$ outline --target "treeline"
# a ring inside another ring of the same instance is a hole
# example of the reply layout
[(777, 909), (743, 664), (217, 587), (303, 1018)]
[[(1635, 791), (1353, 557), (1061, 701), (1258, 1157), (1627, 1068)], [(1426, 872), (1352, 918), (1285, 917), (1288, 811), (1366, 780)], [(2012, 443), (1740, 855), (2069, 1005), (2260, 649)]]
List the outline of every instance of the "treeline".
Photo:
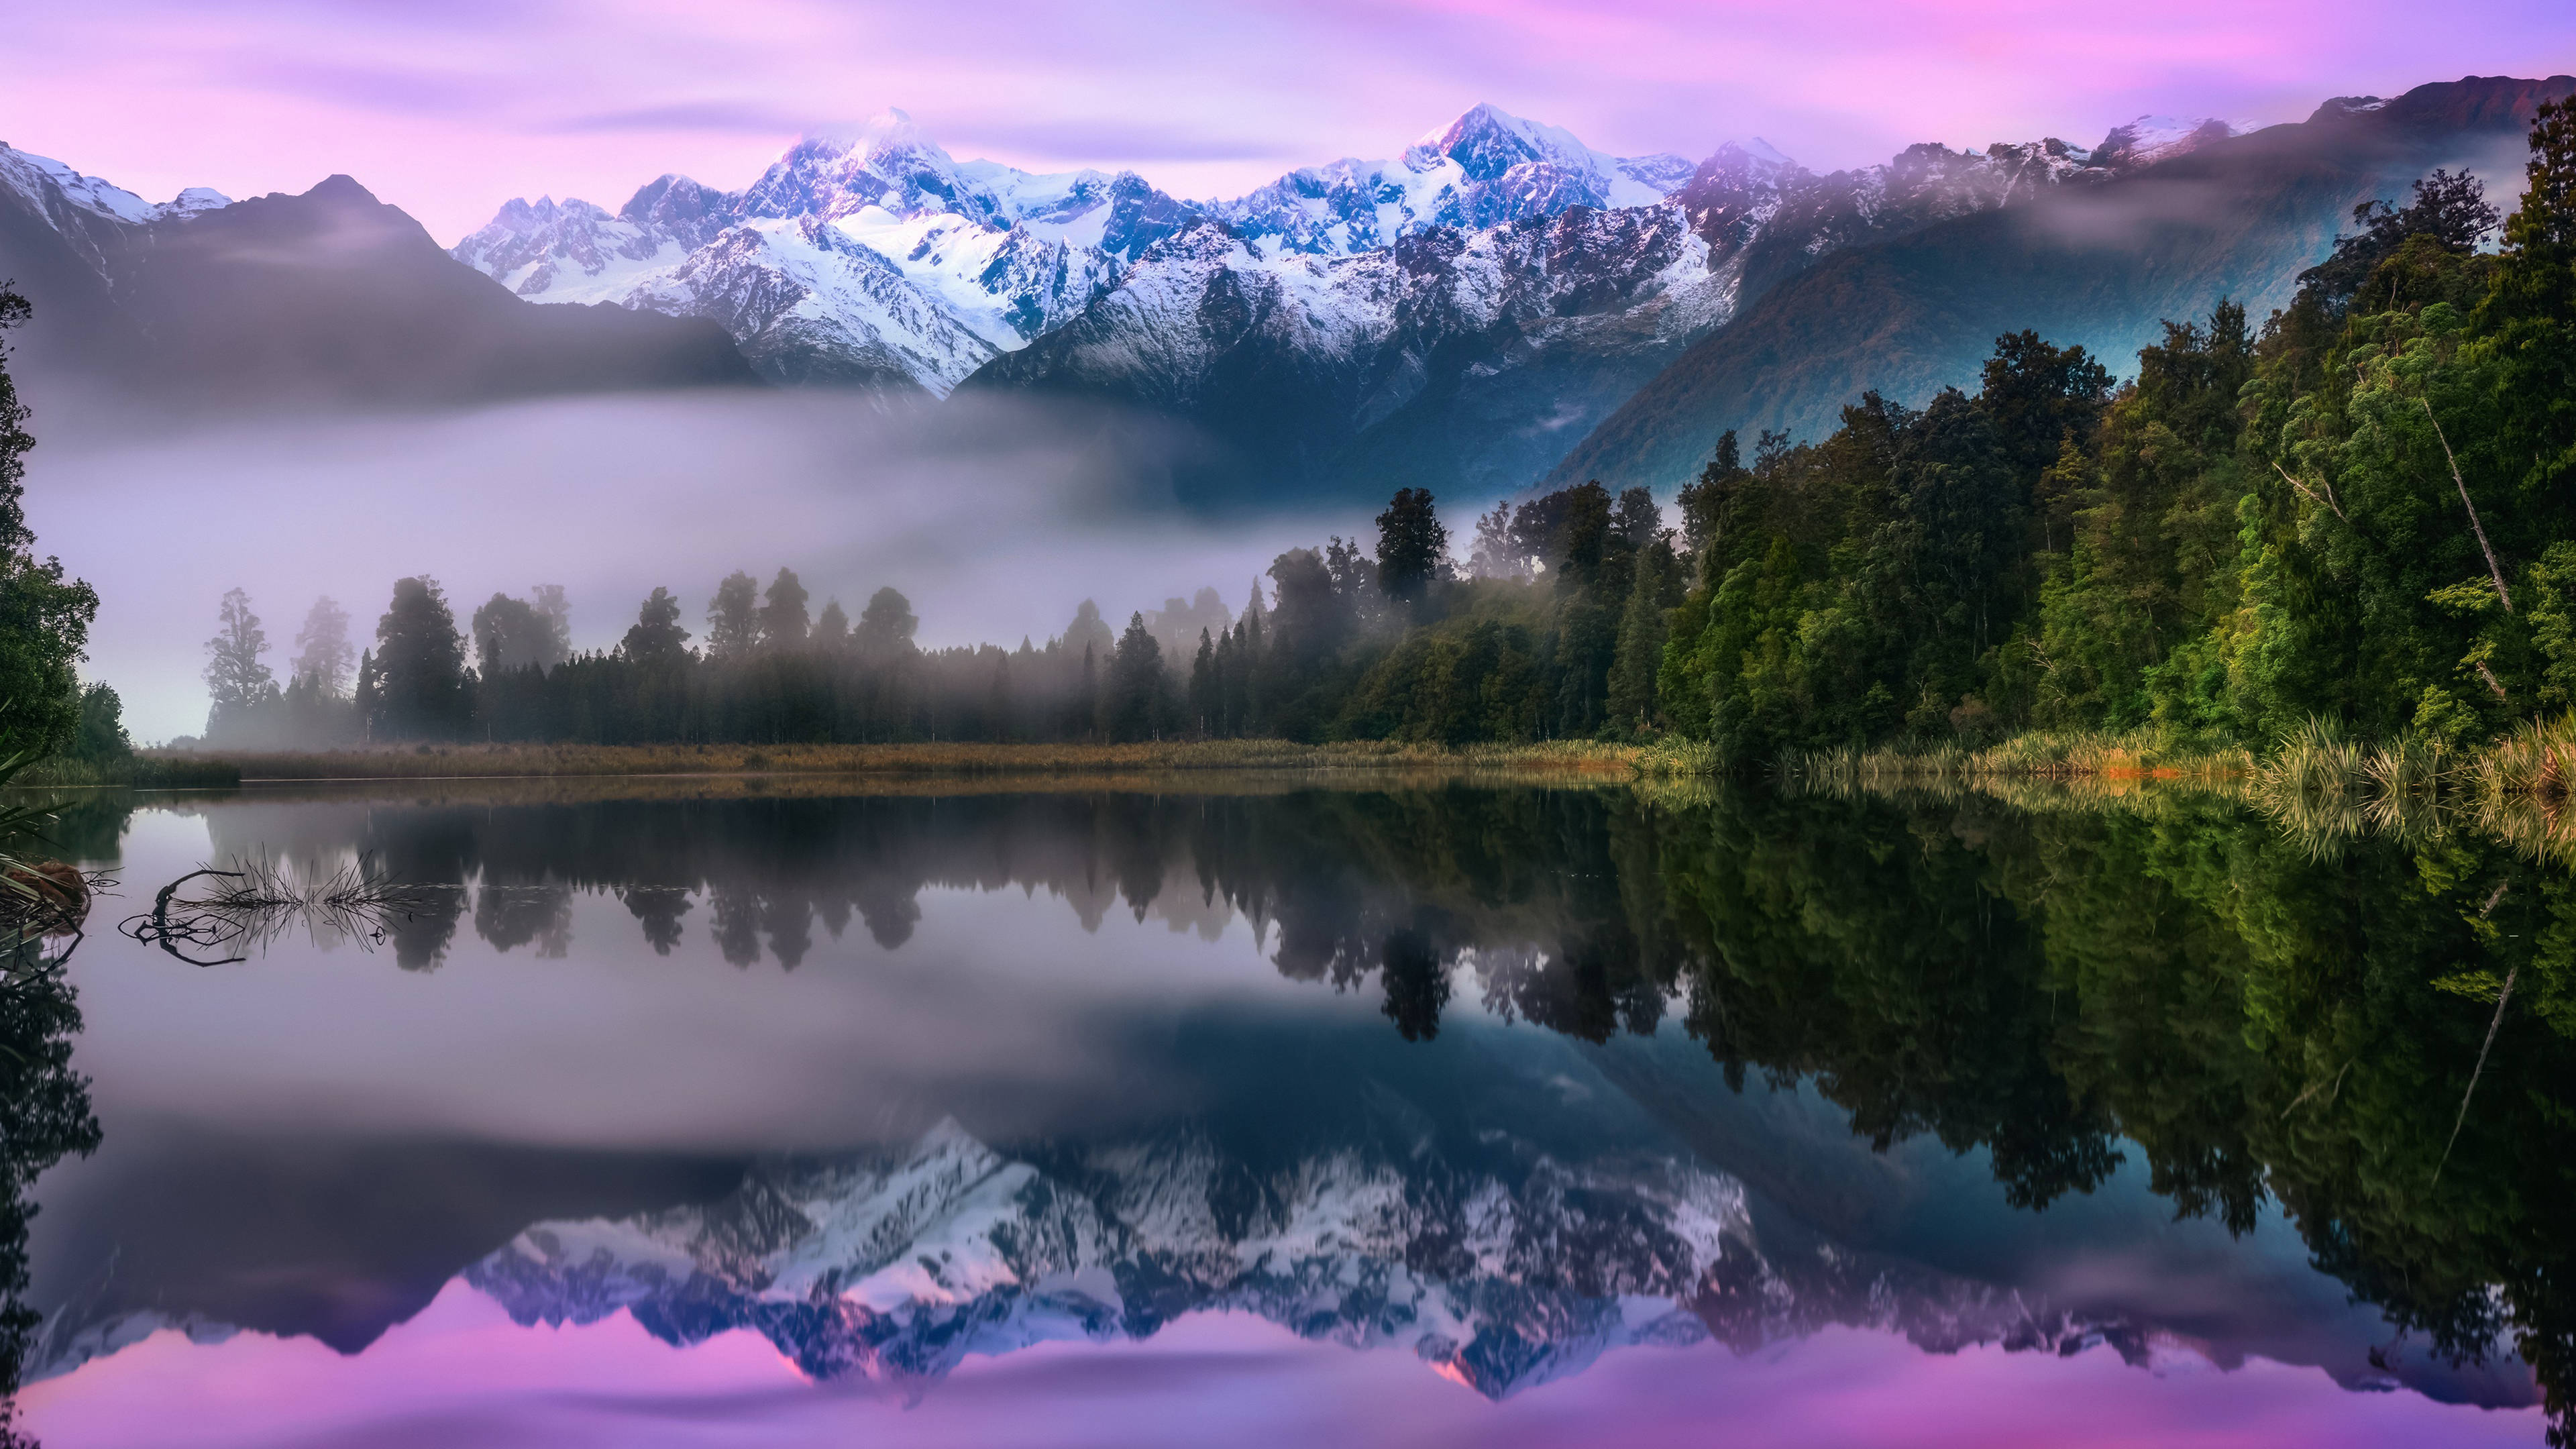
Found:
[(2005, 338), (1974, 397), (1946, 392), (1918, 411), (1867, 397), (1831, 438), (1803, 447), (1766, 436), (1748, 466), (1728, 448), (1682, 496), (1696, 584), (1677, 616), (1657, 695), (1669, 726), (1740, 756), (1903, 737), (1979, 742), (2016, 729), (2153, 729), (2169, 740), (2264, 747), (2314, 718), (2367, 734), (2483, 740), (2576, 697), (2576, 111), (2549, 105), (2534, 124), (2528, 194), (2509, 221), (2488, 205), (2475, 178), (2434, 172), (2404, 208), (2365, 204), (2327, 261), (2303, 275), (2293, 304), (2256, 328), (2231, 304), (2140, 352), (2136, 381), (2117, 388), (2080, 351)]
[(615, 649), (571, 653), (560, 590), (493, 599), (473, 614), (471, 643), (433, 580), (402, 580), (369, 648), (353, 662), (328, 600), (308, 623), (290, 684), (269, 681), (246, 601), (230, 598), (210, 669), (216, 742), (321, 744), (451, 738), (593, 742), (1032, 741), (1262, 736), (1461, 744), (1579, 738), (1696, 740), (1747, 763), (1795, 749), (1901, 740), (1979, 744), (2018, 730), (2156, 730), (2169, 740), (2264, 746), (2308, 720), (2464, 743), (2576, 701), (2576, 111), (2549, 105), (2534, 124), (2528, 194), (2507, 221), (2471, 176), (2434, 172), (2403, 208), (2372, 202), (2285, 308), (2256, 327), (2237, 304), (2167, 328), (2121, 385), (2097, 359), (2026, 332), (2000, 339), (1975, 394), (1948, 389), (1918, 409), (1868, 394), (1823, 441), (1727, 436), (1667, 521), (1647, 489), (1567, 488), (1478, 518), (1461, 567), (1429, 493), (1404, 489), (1376, 520), (1377, 537), (1282, 553), (1238, 617), (1207, 592), (1114, 630), (1090, 607), (1045, 646), (920, 649), (910, 603), (889, 588), (850, 621), (833, 602), (815, 617), (794, 574), (724, 580), (694, 645), (677, 598), (656, 589)]
[(284, 687), (267, 664), (268, 633), (241, 589), (223, 599), (205, 673), (214, 700), (206, 742), (229, 747), (314, 747), (450, 739), (602, 743), (1144, 740), (1181, 737), (1400, 738), (1458, 742), (1591, 736), (1623, 709), (1637, 726), (1649, 723), (1664, 612), (1682, 599), (1681, 567), (1649, 493), (1587, 486), (1493, 513), (1480, 523), (1472, 577), (1460, 577), (1430, 494), (1405, 489), (1380, 519), (1376, 552), (1342, 539), (1280, 555), (1237, 616), (1209, 588), (1113, 630), (1090, 601), (1045, 645), (920, 648), (911, 603), (894, 588), (878, 589), (853, 621), (834, 600), (815, 613), (795, 572), (781, 568), (766, 585), (739, 571), (718, 584), (696, 635), (671, 591), (655, 588), (615, 648), (574, 653), (563, 590), (541, 585), (526, 600), (497, 594), (462, 624), (434, 578), (400, 579), (366, 649), (351, 644), (346, 611), (326, 597), (307, 616)]

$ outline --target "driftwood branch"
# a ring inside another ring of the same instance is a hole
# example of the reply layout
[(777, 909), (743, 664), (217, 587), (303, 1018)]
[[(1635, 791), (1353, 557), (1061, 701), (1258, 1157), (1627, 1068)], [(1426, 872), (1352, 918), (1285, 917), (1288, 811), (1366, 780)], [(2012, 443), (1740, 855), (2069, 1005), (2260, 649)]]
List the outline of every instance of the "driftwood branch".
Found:
[(2419, 397), (2419, 401), (2433, 427), (2448, 462), (2458, 493), (2489, 568), (2502, 605), (2509, 615), (2514, 611), (2503, 572), (2486, 535), (2476, 509), (2468, 494), (2454, 455), (2428, 401)]

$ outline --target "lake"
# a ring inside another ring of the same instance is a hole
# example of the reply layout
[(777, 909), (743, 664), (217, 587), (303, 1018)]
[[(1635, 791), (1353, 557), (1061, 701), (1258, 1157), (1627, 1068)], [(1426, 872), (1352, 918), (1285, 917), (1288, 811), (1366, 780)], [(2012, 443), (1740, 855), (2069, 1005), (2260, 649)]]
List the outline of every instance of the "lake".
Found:
[[(2576, 899), (2563, 866), (2475, 830), (2302, 832), (2217, 795), (1847, 791), (1218, 776), (869, 786), (806, 778), (323, 785), (86, 799), (64, 811), (55, 841), (116, 881), (62, 972), (78, 1014), (20, 1004), (11, 1021), (13, 1179), (26, 1220), (18, 1428), (50, 1446), (433, 1445), (2540, 1444), (2573, 1376), (2570, 986)], [(363, 877), (391, 895), (344, 909), (191, 909), (220, 879), (183, 884), (161, 923), (130, 922), (179, 876), (248, 861), (292, 890)]]

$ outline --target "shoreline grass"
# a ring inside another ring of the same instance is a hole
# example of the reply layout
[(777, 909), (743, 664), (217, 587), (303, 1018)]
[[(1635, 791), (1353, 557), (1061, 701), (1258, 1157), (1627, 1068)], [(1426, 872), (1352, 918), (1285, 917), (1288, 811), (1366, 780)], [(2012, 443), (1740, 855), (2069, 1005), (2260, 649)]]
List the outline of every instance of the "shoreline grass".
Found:
[(22, 770), (8, 785), (13, 789), (72, 789), (117, 788), (155, 790), (229, 788), (239, 785), (242, 777), (238, 766), (222, 758), (155, 751), (136, 753), (121, 760), (97, 762), (58, 757), (41, 761)]

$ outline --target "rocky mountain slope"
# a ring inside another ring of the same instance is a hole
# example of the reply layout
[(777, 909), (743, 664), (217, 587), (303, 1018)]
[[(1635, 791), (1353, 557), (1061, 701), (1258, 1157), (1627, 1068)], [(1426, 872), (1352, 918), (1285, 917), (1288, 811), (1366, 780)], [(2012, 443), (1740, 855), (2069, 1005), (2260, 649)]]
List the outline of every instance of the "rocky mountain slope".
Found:
[(34, 390), (96, 388), (123, 399), (192, 408), (325, 404), (394, 405), (479, 401), (557, 392), (754, 382), (754, 378), (724, 334), (702, 323), (612, 308), (545, 309), (528, 305), (447, 256), (414, 220), (339, 175), (298, 196), (274, 195), (236, 203), (199, 188), (159, 206), (56, 162), (0, 146), (0, 277), (12, 277), (35, 305), (34, 320), (12, 339), (20, 374)]
[(2234, 297), (2258, 320), (2288, 300), (2297, 272), (2322, 256), (2358, 201), (2397, 194), (2436, 165), (2471, 166), (2499, 197), (2518, 190), (2525, 132), (2534, 106), (2576, 89), (2576, 81), (2475, 78), (2420, 87), (2396, 99), (2336, 98), (2302, 122), (2229, 137), (2210, 127), (2144, 123), (2114, 132), (2089, 160), (2119, 163), (2098, 187), (2040, 187), (2030, 204), (1972, 210), (1832, 255), (1780, 282), (1725, 329), (1700, 340), (1602, 422), (1548, 473), (1551, 485), (1596, 478), (1610, 485), (1671, 489), (1696, 474), (1724, 430), (1782, 429), (1810, 439), (1832, 430), (1840, 408), (1868, 389), (1918, 405), (1942, 386), (1972, 387), (1997, 335), (2026, 328), (2092, 349), (2117, 373), (2134, 367), (2136, 349), (2160, 337), (2162, 320), (2204, 318), (2220, 299)]

